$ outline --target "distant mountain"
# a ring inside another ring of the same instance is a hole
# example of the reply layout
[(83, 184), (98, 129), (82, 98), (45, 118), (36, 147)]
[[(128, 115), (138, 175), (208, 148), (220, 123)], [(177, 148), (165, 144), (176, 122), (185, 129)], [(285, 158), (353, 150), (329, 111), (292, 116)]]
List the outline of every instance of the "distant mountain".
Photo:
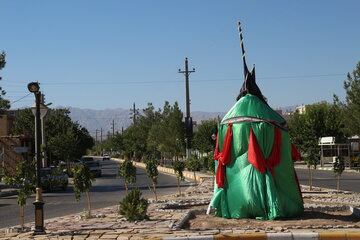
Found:
[[(86, 109), (77, 108), (73, 107), (66, 107), (71, 111), (70, 116), (73, 121), (77, 121), (81, 126), (85, 127), (89, 131), (92, 136), (96, 137), (96, 131), (98, 131), (98, 139), (100, 139), (100, 132), (102, 128), (103, 139), (105, 139), (110, 132), (111, 135), (113, 131), (112, 128), (114, 122), (114, 132), (121, 132), (122, 128), (125, 129), (131, 125), (132, 121), (130, 118), (130, 110), (121, 108), (100, 110)], [(209, 112), (195, 111), (190, 113), (194, 121), (199, 123), (203, 120), (213, 119), (218, 117), (222, 118), (225, 114), (225, 112)], [(59, 108), (65, 108), (63, 107), (56, 107)]]
[[(77, 108), (73, 107), (66, 107), (71, 111), (70, 116), (73, 121), (77, 121), (81, 126), (85, 127), (89, 131), (92, 136), (96, 137), (96, 130), (98, 133), (98, 139), (100, 139), (100, 131), (102, 130), (103, 139), (105, 139), (108, 134), (112, 134), (113, 130), (112, 129), (114, 122), (114, 132), (121, 132), (122, 128), (125, 129), (131, 125), (132, 121), (130, 118), (130, 110), (121, 108), (100, 110), (86, 109)], [(200, 124), (202, 120), (215, 119), (219, 116), (221, 120), (226, 113), (224, 112), (211, 112), (195, 111), (190, 113), (194, 121), (198, 124)], [(287, 112), (293, 112), (297, 106), (288, 106), (275, 109), (278, 110), (282, 110), (283, 114)], [(57, 107), (60, 108), (65, 108), (63, 107)]]

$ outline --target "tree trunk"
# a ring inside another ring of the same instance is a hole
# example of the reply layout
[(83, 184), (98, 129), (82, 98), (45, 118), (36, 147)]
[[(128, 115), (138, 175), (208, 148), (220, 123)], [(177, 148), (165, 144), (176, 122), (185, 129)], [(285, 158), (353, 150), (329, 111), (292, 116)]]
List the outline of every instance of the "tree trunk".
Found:
[(90, 218), (91, 216), (91, 207), (90, 196), (89, 191), (86, 191), (86, 194), (88, 202), (88, 214)]
[(339, 191), (340, 181), (340, 175), (338, 175), (337, 178), (337, 191)]
[(194, 172), (194, 179), (196, 185), (197, 183), (196, 176), (196, 172), (194, 170), (193, 174)]
[(179, 194), (181, 197), (181, 192), (180, 183), (180, 179), (178, 176), (177, 180), (178, 186)]
[(310, 191), (312, 190), (312, 174), (310, 166), (308, 166), (309, 179), (309, 183)]
[(128, 186), (125, 182), (126, 195), (128, 195)]
[(157, 198), (156, 187), (155, 183), (153, 180), (153, 191), (155, 195), (155, 199), (157, 202)]
[(24, 206), (20, 206), (20, 222), (21, 230), (25, 229), (24, 228)]

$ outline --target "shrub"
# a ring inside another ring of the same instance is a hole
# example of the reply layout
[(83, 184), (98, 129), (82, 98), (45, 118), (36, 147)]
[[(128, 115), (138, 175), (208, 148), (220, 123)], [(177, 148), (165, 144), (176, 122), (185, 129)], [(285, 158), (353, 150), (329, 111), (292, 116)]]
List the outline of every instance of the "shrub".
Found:
[(127, 220), (132, 221), (147, 219), (147, 214), (148, 202), (146, 199), (142, 198), (141, 197), (142, 194), (139, 189), (134, 189), (129, 192), (129, 193), (120, 203), (119, 210), (119, 214), (124, 216)]

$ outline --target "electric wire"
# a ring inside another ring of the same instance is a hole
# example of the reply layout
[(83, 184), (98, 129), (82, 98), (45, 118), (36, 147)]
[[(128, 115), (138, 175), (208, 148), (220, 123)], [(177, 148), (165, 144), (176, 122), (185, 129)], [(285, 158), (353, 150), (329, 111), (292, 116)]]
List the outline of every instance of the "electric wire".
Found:
[(23, 99), (33, 93), (28, 93), (28, 94), (12, 102), (9, 103), (12, 104), (13, 104)]

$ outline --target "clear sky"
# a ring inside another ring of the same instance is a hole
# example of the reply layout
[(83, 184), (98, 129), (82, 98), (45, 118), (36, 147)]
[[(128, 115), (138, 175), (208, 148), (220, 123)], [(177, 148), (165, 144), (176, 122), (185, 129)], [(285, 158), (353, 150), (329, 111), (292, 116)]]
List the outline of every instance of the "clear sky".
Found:
[(241, 20), (248, 66), (256, 65), (257, 83), (273, 108), (295, 105), (308, 104), (324, 100), (331, 101), (334, 92), (344, 99), (343, 83), (348, 72), (352, 72), (360, 58), (360, 44), (359, 18), (360, 0), (337, 1), (289, 0), (285, 1), (191, 0), (178, 1), (172, 0), (106, 0), (65, 0), (61, 1), (47, 0), (29, 1), (0, 0), (0, 51), (6, 51), (7, 65), (0, 73), (3, 78), (0, 84), (7, 92), (6, 97), (11, 100), (13, 109), (30, 105), (34, 102), (33, 95), (20, 99), (28, 94), (27, 83), (34, 81), (40, 82), (42, 91), (46, 96), (47, 103), (52, 102), (54, 106), (68, 106), (93, 109), (122, 108), (129, 109), (134, 101), (139, 108), (144, 108), (149, 101), (157, 108), (162, 107), (166, 100), (173, 104), (177, 100), (185, 113), (185, 83), (183, 74), (177, 73), (180, 67), (183, 71), (185, 57), (189, 57), (189, 69), (196, 68), (196, 72), (190, 75), (191, 111), (217, 111), (226, 112), (234, 103), (244, 78), (237, 26), (237, 22)]

